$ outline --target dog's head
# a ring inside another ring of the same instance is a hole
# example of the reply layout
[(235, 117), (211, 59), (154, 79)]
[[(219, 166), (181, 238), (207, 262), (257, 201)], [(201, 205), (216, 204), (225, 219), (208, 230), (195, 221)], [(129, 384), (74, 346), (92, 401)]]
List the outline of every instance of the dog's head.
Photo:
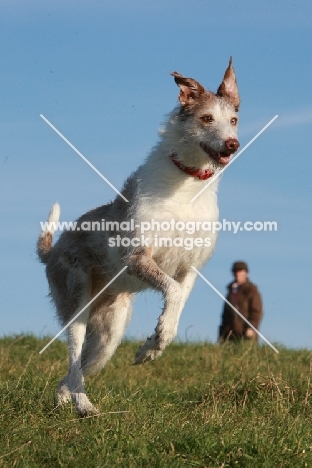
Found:
[(183, 130), (183, 136), (185, 142), (194, 144), (199, 147), (205, 156), (209, 158), (211, 162), (219, 167), (226, 165), (229, 161), (232, 154), (236, 152), (240, 145), (237, 138), (237, 134), (238, 118), (237, 114), (240, 102), (236, 80), (231, 57), (228, 67), (225, 72), (223, 79), (216, 93), (206, 90), (202, 85), (192, 78), (187, 78), (176, 72), (171, 73), (180, 89), (179, 99), (180, 103), (180, 108), (177, 118)]

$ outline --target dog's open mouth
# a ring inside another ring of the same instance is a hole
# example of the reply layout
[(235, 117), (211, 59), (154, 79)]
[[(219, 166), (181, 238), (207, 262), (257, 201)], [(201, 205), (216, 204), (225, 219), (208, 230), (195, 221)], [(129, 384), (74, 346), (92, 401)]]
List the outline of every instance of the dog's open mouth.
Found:
[(200, 145), (203, 150), (219, 164), (226, 165), (229, 163), (230, 159), (230, 158), (233, 153), (229, 152), (218, 152), (208, 147), (208, 146), (201, 142)]

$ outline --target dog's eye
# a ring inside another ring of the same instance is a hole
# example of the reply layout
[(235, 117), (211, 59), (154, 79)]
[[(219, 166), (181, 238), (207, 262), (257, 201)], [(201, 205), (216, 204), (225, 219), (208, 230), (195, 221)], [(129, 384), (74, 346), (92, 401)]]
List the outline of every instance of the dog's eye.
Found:
[(233, 117), (230, 122), (231, 122), (231, 125), (236, 126), (238, 121), (239, 120), (235, 117)]
[(206, 123), (210, 123), (213, 122), (214, 119), (213, 119), (212, 115), (208, 114), (210, 115), (205, 115), (200, 118), (202, 121), (202, 122)]

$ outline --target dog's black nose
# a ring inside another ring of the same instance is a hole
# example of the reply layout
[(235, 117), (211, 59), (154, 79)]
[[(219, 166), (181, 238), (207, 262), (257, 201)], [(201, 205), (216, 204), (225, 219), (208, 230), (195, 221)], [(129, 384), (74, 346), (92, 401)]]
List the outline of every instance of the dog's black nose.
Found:
[(233, 138), (229, 138), (225, 143), (228, 150), (230, 150), (233, 154), (239, 148), (240, 144), (237, 139)]

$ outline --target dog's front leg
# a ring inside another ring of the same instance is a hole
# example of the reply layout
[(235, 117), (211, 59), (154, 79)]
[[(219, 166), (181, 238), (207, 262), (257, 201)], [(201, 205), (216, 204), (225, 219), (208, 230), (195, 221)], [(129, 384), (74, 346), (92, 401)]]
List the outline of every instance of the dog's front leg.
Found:
[(186, 300), (192, 288), (196, 275), (191, 272), (184, 275), (182, 281), (177, 281), (169, 276), (161, 270), (151, 256), (148, 250), (141, 250), (131, 256), (129, 263), (129, 272), (135, 275), (163, 293), (165, 301), (163, 312), (159, 318), (155, 332), (139, 349), (135, 358), (135, 364), (143, 363), (147, 361), (152, 360), (161, 355), (163, 351), (176, 335), (179, 318)]
[(187, 300), (192, 289), (196, 278), (196, 273), (192, 270), (179, 275), (176, 279), (176, 282), (180, 285), (181, 289), (181, 298), (178, 309), (175, 314), (171, 314), (171, 309), (166, 308), (166, 304), (162, 314), (161, 314), (159, 318), (157, 326), (155, 330), (157, 335), (162, 336), (165, 342), (167, 342), (167, 338), (169, 338), (169, 344), (175, 336), (176, 336), (180, 317), (186, 301)]

